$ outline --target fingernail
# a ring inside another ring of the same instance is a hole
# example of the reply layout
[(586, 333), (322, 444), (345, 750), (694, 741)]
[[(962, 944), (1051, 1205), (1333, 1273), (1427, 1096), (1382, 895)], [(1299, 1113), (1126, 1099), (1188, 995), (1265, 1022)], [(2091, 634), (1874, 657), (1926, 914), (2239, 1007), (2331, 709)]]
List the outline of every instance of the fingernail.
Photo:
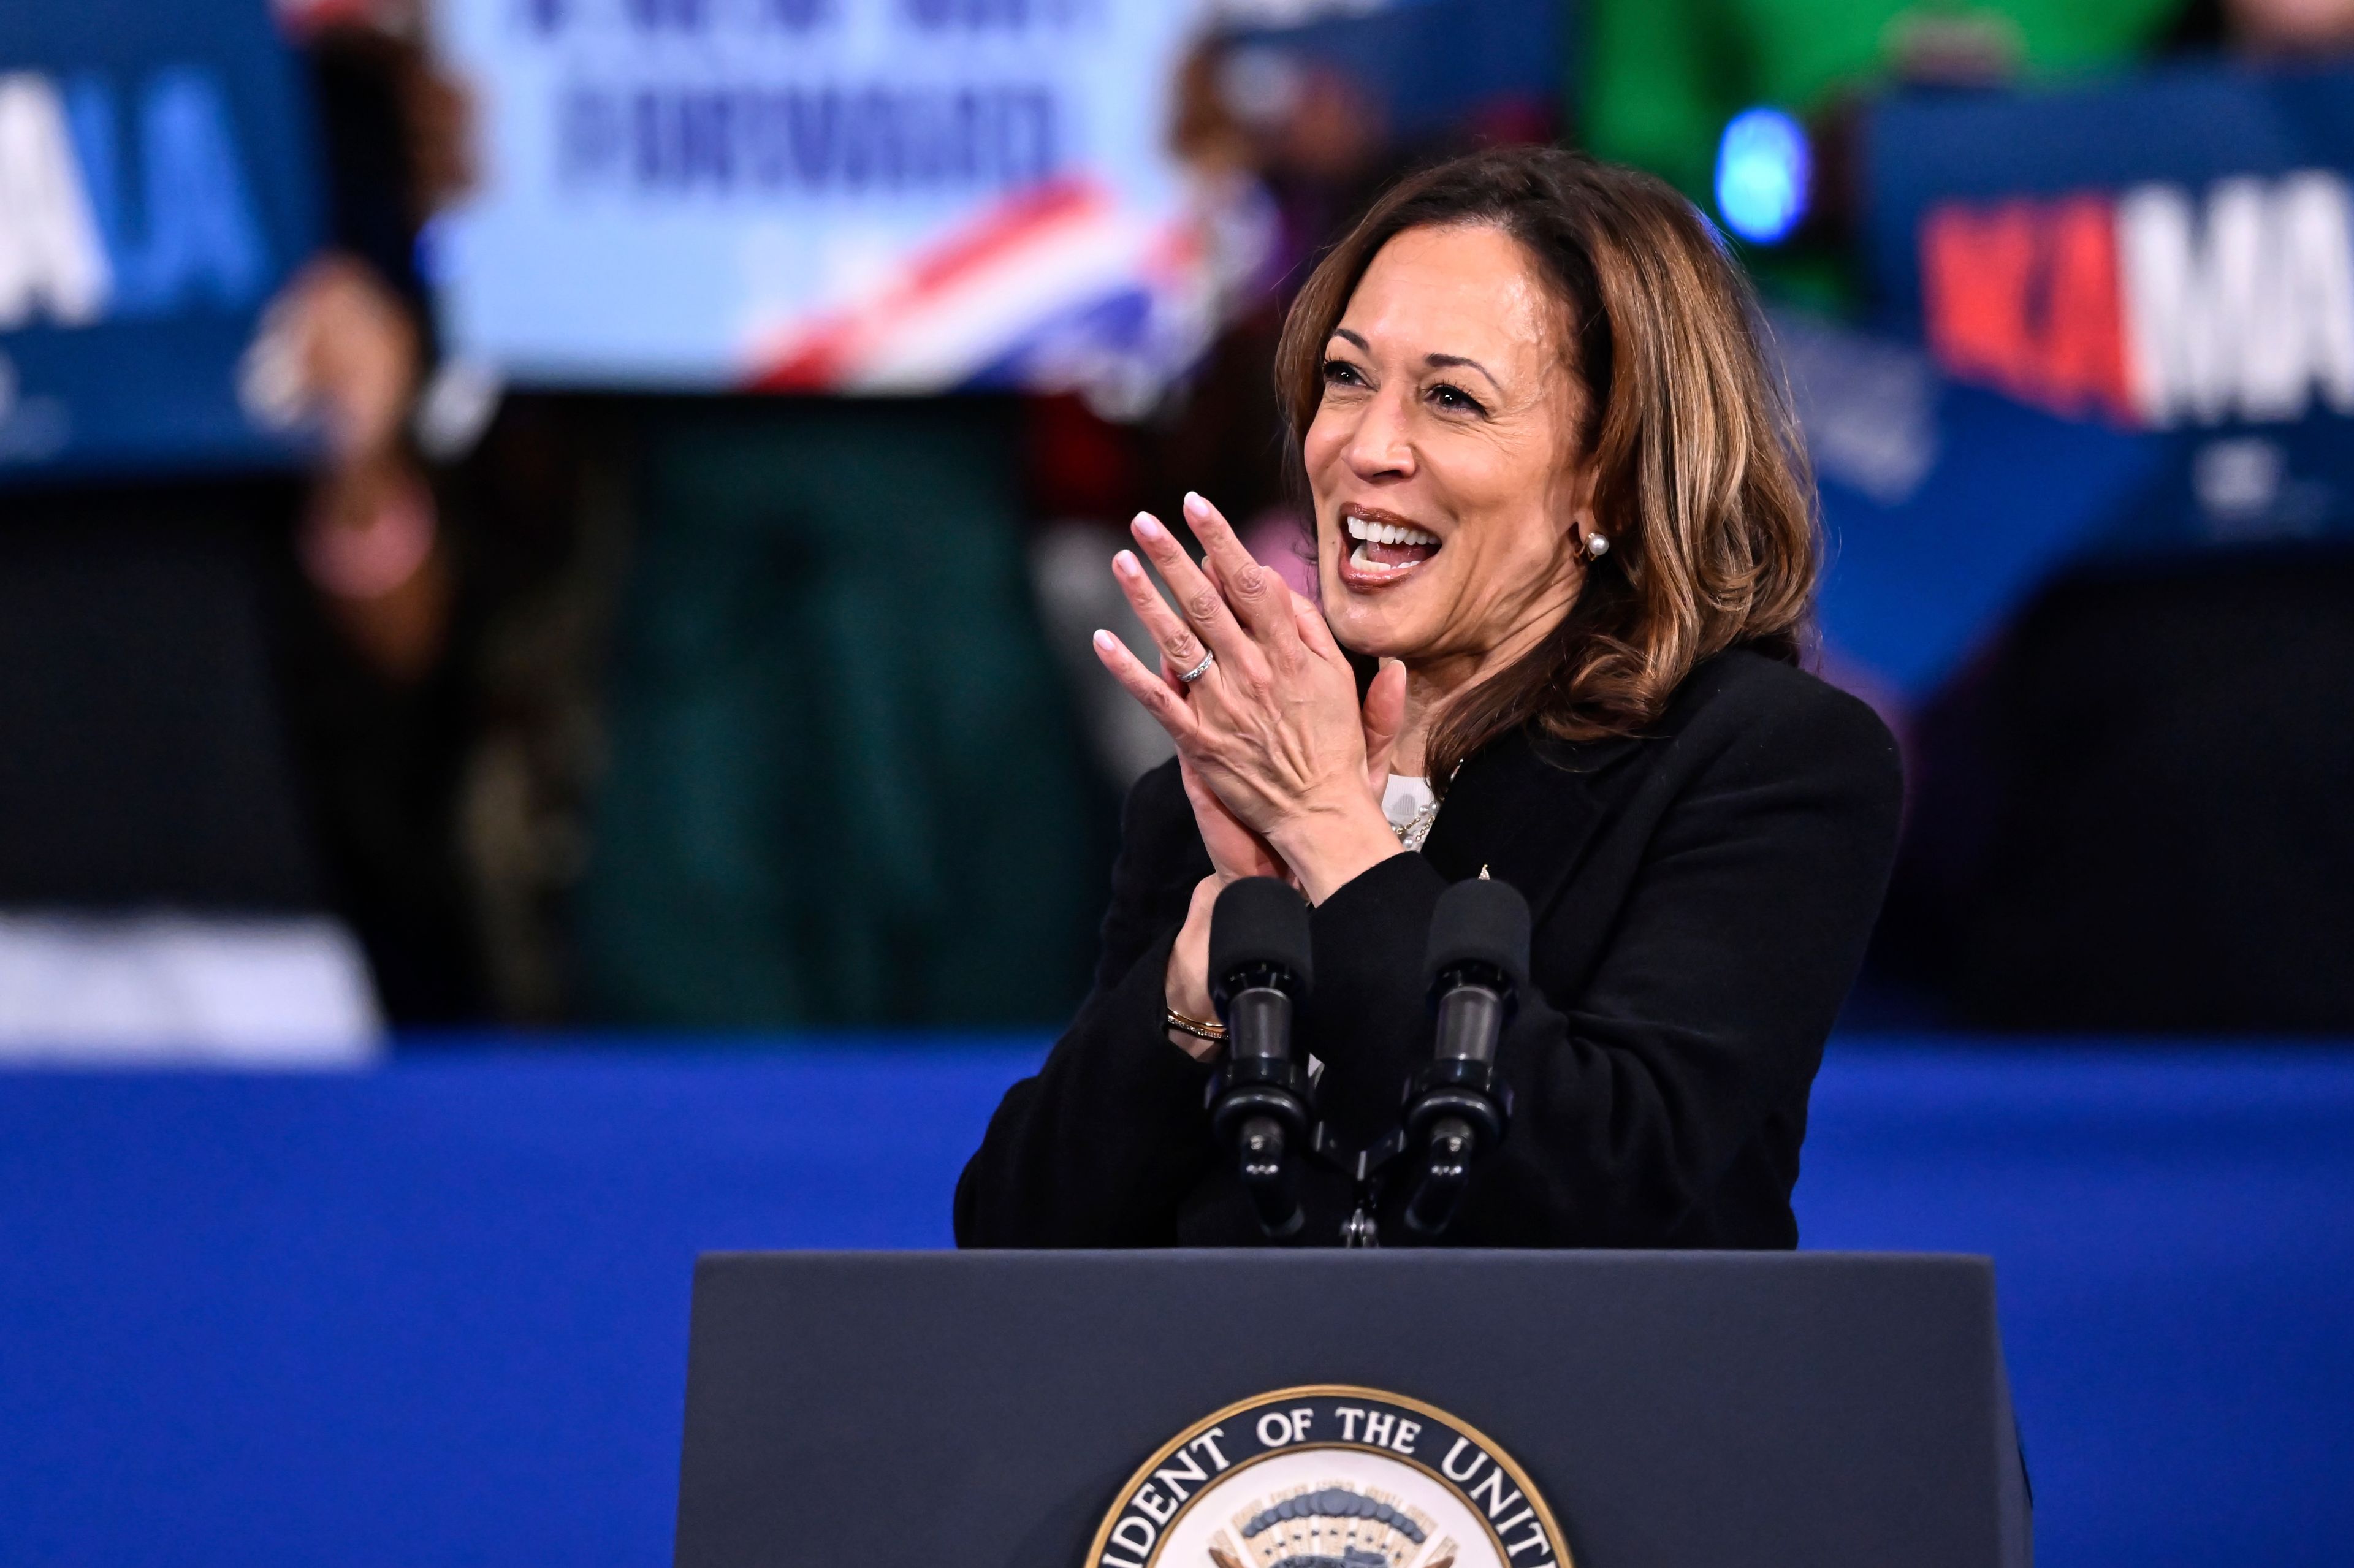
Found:
[(1149, 539), (1159, 539), (1166, 536), (1166, 531), (1149, 513), (1139, 513), (1134, 520), (1133, 528), (1136, 533)]
[(1196, 517), (1205, 515), (1210, 510), (1209, 504), (1204, 497), (1197, 493), (1188, 492), (1183, 498), (1182, 504), (1187, 515)]
[(1099, 629), (1094, 632), (1092, 640), (1096, 648), (1104, 652), (1110, 652), (1119, 645), (1118, 639), (1108, 630)]
[(1123, 572), (1133, 573), (1140, 571), (1140, 563), (1133, 552), (1127, 549), (1119, 550), (1113, 558), (1115, 568)]

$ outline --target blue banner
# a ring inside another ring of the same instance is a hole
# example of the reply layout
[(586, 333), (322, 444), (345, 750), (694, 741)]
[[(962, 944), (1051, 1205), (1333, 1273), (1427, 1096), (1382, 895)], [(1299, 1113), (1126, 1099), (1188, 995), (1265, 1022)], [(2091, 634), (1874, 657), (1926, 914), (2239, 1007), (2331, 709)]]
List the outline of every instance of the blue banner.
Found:
[(1838, 652), (1909, 697), (1925, 696), (2020, 599), (2062, 565), (2099, 554), (2138, 554), (2317, 538), (2354, 528), (2354, 72), (2207, 65), (2060, 90), (1921, 93), (1884, 100), (1866, 120), (1864, 252), (1879, 313), (1876, 341), (1827, 334), (1807, 344), (1793, 375), (1806, 398), (1836, 554), (1823, 608), (1826, 633)]
[(294, 438), (249, 412), (239, 397), (239, 367), (267, 302), (317, 244), (320, 219), (310, 107), (297, 64), (262, 0), (80, 0), (0, 6), (0, 479), (90, 471), (167, 471), (276, 464), (294, 454)]

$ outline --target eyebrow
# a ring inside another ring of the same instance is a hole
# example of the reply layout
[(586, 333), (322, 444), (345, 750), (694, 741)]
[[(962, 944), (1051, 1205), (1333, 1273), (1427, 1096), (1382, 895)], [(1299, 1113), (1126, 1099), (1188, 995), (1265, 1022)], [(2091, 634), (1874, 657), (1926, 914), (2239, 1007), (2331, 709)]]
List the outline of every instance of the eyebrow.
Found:
[(1477, 360), (1465, 356), (1433, 353), (1425, 356), (1426, 365), (1434, 368), (1468, 367), (1477, 371), (1490, 381), (1500, 392), (1502, 388), (1496, 376)]
[[(1497, 376), (1478, 360), (1463, 355), (1432, 353), (1425, 356), (1424, 364), (1430, 368), (1467, 367), (1477, 371), (1500, 391), (1503, 390)], [(1370, 354), (1372, 350), (1366, 339), (1353, 330), (1343, 327), (1334, 327), (1332, 335), (1344, 339), (1363, 352)]]

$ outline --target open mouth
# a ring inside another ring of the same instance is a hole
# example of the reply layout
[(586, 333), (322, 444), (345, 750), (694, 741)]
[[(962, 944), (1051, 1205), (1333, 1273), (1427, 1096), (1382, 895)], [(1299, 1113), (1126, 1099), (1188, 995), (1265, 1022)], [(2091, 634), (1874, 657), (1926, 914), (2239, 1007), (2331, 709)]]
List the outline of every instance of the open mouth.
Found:
[(1442, 547), (1439, 536), (1395, 516), (1352, 507), (1345, 512), (1341, 521), (1353, 545), (1346, 562), (1347, 577), (1365, 584), (1395, 579), (1428, 560)]

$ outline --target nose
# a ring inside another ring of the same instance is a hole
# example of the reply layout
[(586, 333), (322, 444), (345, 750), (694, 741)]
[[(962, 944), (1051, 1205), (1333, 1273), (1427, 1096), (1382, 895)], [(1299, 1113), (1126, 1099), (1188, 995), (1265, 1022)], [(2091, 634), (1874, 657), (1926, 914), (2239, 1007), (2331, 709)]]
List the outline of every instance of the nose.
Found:
[(1417, 465), (1417, 456), (1410, 438), (1405, 389), (1384, 388), (1363, 404), (1362, 415), (1350, 432), (1341, 456), (1354, 475), (1363, 482), (1392, 482), (1412, 477)]

